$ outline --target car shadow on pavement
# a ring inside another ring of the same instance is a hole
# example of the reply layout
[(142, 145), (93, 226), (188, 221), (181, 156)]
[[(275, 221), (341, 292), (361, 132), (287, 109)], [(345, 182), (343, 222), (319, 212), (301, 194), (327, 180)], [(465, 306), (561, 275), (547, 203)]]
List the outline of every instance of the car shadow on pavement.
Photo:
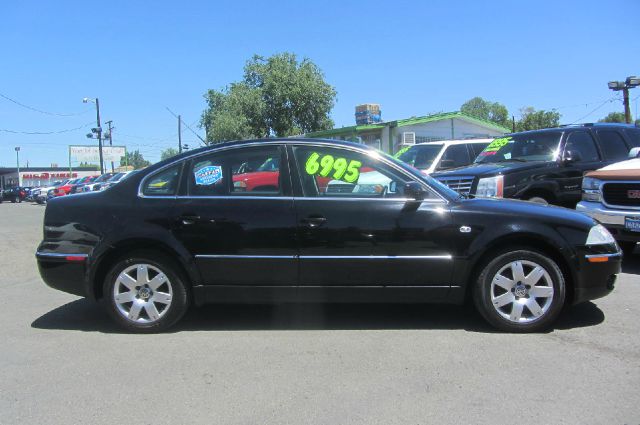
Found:
[[(210, 305), (193, 309), (169, 332), (202, 331), (316, 330), (453, 330), (460, 329), (472, 332), (489, 333), (497, 332), (485, 322), (472, 306), (402, 304), (284, 304), (280, 305)], [(55, 330), (72, 330), (108, 333), (125, 333), (122, 329), (112, 322), (98, 304), (88, 300), (80, 299), (57, 308), (36, 319), (31, 326), (38, 329)], [(604, 321), (604, 313), (593, 303), (586, 303), (566, 309), (561, 315), (552, 329), (567, 329), (594, 326)]]

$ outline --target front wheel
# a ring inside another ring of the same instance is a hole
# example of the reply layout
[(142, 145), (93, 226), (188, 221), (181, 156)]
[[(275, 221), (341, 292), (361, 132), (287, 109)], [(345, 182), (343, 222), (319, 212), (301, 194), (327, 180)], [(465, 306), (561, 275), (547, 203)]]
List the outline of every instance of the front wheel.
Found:
[(498, 329), (510, 332), (534, 332), (546, 329), (553, 323), (561, 311), (565, 300), (565, 279), (558, 265), (549, 257), (541, 253), (528, 250), (518, 250), (500, 254), (486, 264), (477, 280), (474, 293), (474, 301), (477, 309), (488, 322)]
[(169, 258), (157, 253), (147, 253), (141, 252), (128, 255), (112, 267), (105, 280), (103, 290), (107, 311), (116, 322), (130, 331), (144, 333), (160, 332), (169, 328), (179, 321), (186, 312), (189, 305), (188, 291), (177, 265)]

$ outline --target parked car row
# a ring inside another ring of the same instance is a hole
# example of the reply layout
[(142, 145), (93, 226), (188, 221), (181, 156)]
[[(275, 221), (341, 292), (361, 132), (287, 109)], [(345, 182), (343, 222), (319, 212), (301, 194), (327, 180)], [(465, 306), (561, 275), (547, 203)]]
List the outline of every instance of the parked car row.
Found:
[(89, 176), (73, 179), (69, 179), (55, 182), (49, 186), (27, 187), (16, 187), (0, 191), (0, 202), (5, 201), (17, 202), (28, 201), (36, 202), (42, 204), (53, 198), (74, 194), (78, 194), (104, 190), (116, 184), (135, 171), (125, 171), (127, 172), (110, 173), (106, 173), (100, 176)]

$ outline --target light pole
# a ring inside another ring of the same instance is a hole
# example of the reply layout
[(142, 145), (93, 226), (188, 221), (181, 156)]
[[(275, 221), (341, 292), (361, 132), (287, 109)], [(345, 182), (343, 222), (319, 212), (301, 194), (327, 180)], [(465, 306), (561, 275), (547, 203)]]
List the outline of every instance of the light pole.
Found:
[(20, 147), (15, 147), (17, 163), (17, 170), (18, 182), (18, 186), (20, 186), (20, 170), (19, 159), (19, 155)]
[(636, 87), (640, 85), (640, 78), (635, 76), (631, 76), (626, 78), (625, 82), (619, 81), (610, 81), (608, 84), (608, 88), (614, 91), (623, 91), (623, 102), (625, 110), (625, 121), (627, 124), (631, 123), (631, 115), (629, 101), (629, 89)]
[(83, 98), (83, 103), (95, 103), (96, 107), (96, 112), (97, 116), (96, 119), (97, 125), (96, 129), (92, 129), (97, 133), (99, 146), (100, 170), (100, 174), (103, 174), (104, 170), (103, 163), (102, 140), (102, 131), (100, 119), (99, 98), (92, 99), (94, 98)]

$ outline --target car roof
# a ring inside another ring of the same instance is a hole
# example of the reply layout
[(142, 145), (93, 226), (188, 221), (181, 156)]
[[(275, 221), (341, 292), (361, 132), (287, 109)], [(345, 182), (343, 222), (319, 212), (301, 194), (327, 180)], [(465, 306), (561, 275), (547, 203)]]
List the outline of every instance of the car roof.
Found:
[(482, 139), (464, 139), (450, 140), (446, 140), (427, 142), (416, 144), (416, 146), (421, 145), (436, 145), (440, 144), (457, 145), (465, 144), (486, 143), (490, 143), (495, 138), (484, 138)]
[(616, 123), (583, 123), (581, 124), (573, 124), (563, 125), (559, 127), (541, 129), (510, 133), (504, 136), (518, 135), (523, 134), (539, 133), (565, 131), (569, 131), (582, 129), (599, 128), (622, 128), (635, 129), (639, 128), (634, 124)]
[(147, 167), (151, 171), (162, 167), (167, 164), (176, 162), (182, 159), (194, 156), (214, 150), (232, 147), (239, 147), (247, 145), (253, 145), (257, 143), (274, 144), (285, 144), (324, 143), (328, 143), (334, 145), (354, 148), (367, 151), (376, 151), (376, 149), (363, 144), (331, 139), (313, 138), (294, 137), (290, 138), (267, 138), (225, 142), (208, 145), (196, 149), (185, 151), (180, 154), (171, 157)]

